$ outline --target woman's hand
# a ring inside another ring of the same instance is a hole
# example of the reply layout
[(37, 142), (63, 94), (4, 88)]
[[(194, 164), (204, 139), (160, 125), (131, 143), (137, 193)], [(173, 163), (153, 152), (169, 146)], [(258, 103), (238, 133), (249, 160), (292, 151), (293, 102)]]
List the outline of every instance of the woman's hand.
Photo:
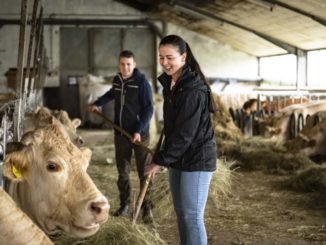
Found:
[(88, 106), (88, 111), (91, 112), (95, 112), (95, 111), (99, 112), (100, 111), (98, 107), (96, 105), (92, 104), (91, 104), (89, 105)]
[(149, 175), (153, 176), (151, 177), (154, 178), (156, 173), (160, 170), (161, 166), (154, 163), (152, 163), (150, 164), (145, 166), (144, 173), (145, 176)]

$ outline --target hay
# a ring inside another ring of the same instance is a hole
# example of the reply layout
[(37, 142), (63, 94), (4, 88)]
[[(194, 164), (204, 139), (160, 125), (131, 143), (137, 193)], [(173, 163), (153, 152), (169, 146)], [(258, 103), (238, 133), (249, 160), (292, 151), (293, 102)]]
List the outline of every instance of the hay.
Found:
[(173, 210), (172, 199), (169, 187), (168, 173), (167, 169), (164, 169), (156, 174), (150, 194), (150, 197), (154, 205), (153, 211), (154, 213), (154, 222), (157, 218), (155, 217), (164, 218), (171, 215)]
[(215, 138), (217, 143), (219, 156), (223, 156), (230, 160), (236, 162), (241, 169), (250, 170), (261, 170), (268, 173), (272, 173), (285, 174), (294, 173), (299, 170), (306, 169), (314, 164), (310, 159), (302, 154), (290, 154), (284, 146), (272, 140), (260, 137), (256, 137), (244, 138), (240, 130), (234, 123), (227, 109), (218, 96), (214, 94), (214, 100), (217, 104), (220, 110), (212, 116), (212, 120), (215, 133)]
[[(171, 215), (173, 210), (172, 198), (169, 187), (168, 172), (166, 171), (161, 171), (156, 175), (151, 192), (151, 199), (155, 205), (153, 210), (154, 214), (154, 221), (156, 217), (165, 218)], [(213, 200), (214, 203), (218, 205), (221, 202), (227, 200), (231, 193), (231, 186), (233, 178), (233, 173), (229, 168), (233, 163), (225, 160), (217, 159), (217, 170), (213, 174), (210, 186), (209, 193), (209, 198)]]
[(296, 176), (289, 180), (286, 184), (287, 185), (293, 188), (294, 190), (306, 192), (326, 192), (326, 165), (321, 165), (323, 166), (313, 166), (303, 171), (298, 173)]
[(228, 200), (231, 194), (232, 184), (234, 176), (232, 171), (229, 168), (229, 166), (233, 165), (233, 162), (229, 162), (224, 159), (218, 159), (217, 162), (217, 169), (213, 174), (210, 186), (209, 193), (209, 198), (213, 200), (213, 201), (217, 206), (222, 202)]
[(234, 159), (239, 162), (240, 169), (249, 170), (261, 170), (267, 173), (286, 174), (290, 174), (294, 173), (299, 170), (302, 170), (314, 165), (314, 163), (307, 157), (301, 154), (293, 154), (286, 152), (283, 146), (275, 144), (275, 142), (264, 139), (257, 137), (253, 137), (251, 138), (245, 139), (238, 142), (227, 154), (230, 159)]
[(242, 134), (240, 130), (234, 123), (231, 116), (228, 111), (226, 107), (222, 102), (219, 96), (215, 94), (213, 94), (213, 96), (214, 100), (218, 107), (218, 111), (211, 116), (212, 120), (212, 124), (215, 132), (216, 138), (216, 142), (220, 142), (223, 140), (238, 140), (242, 138)]
[(161, 239), (159, 235), (154, 229), (150, 230), (144, 225), (132, 225), (131, 221), (125, 218), (111, 218), (104, 224), (96, 234), (88, 238), (84, 239), (76, 239), (64, 236), (52, 238), (53, 242), (57, 245), (75, 245), (79, 244), (92, 245), (108, 245), (106, 244), (115, 245), (166, 245), (166, 242)]
[[(151, 191), (150, 197), (154, 204), (153, 213), (154, 211), (154, 221), (156, 217), (165, 218), (171, 215), (173, 211), (172, 199), (169, 187), (168, 172), (165, 168), (164, 171), (161, 171), (156, 174)], [(230, 171), (229, 166), (233, 164), (233, 162), (229, 162), (225, 160), (217, 159), (217, 170), (213, 174), (210, 186), (209, 197), (217, 204), (225, 200), (230, 196), (231, 192), (231, 184), (233, 175), (231, 169)]]
[(326, 241), (326, 229), (325, 225), (321, 225), (323, 226), (298, 226), (294, 228), (288, 229), (287, 232), (291, 234), (294, 234), (302, 238), (311, 242), (316, 241), (322, 242)]

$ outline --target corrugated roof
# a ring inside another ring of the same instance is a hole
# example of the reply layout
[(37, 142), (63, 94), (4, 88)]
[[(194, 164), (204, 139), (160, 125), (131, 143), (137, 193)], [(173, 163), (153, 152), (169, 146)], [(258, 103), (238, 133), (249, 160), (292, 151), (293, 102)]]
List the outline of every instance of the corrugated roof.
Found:
[(307, 1), (291, 0), (222, 0), (190, 1), (153, 1), (139, 0), (143, 4), (147, 4), (151, 6), (151, 11), (146, 12), (153, 17), (159, 17), (167, 21), (189, 29), (210, 37), (219, 41), (226, 43), (239, 50), (255, 56), (265, 56), (295, 52), (296, 48), (304, 50), (310, 50), (326, 48), (326, 0), (311, 0)]

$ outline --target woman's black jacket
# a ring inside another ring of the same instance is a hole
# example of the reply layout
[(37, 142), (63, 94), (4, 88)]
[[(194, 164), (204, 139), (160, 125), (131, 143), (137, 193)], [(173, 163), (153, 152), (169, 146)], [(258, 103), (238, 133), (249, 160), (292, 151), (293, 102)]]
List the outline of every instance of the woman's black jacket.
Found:
[(153, 162), (159, 165), (173, 168), (184, 171), (213, 171), (216, 169), (217, 149), (210, 117), (209, 106), (210, 101), (209, 96), (209, 89), (206, 84), (202, 81), (198, 75), (191, 71), (187, 64), (183, 69), (182, 73), (172, 90), (170, 89), (171, 77), (163, 73), (158, 79), (163, 86), (164, 106), (164, 141), (160, 150), (153, 156)]

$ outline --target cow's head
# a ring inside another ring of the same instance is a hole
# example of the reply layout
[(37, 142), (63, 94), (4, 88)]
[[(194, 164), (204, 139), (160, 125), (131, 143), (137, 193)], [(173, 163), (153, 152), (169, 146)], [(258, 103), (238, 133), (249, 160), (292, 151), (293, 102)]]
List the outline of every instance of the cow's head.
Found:
[(62, 123), (67, 131), (71, 140), (72, 140), (74, 144), (78, 146), (82, 146), (84, 143), (83, 139), (78, 135), (77, 134), (77, 129), (81, 124), (81, 120), (78, 118), (70, 119), (68, 114), (66, 111), (60, 110), (59, 111), (55, 111), (53, 112), (53, 116), (61, 123)]
[(266, 118), (262, 118), (258, 119), (259, 127), (260, 134), (268, 138), (272, 138), (278, 141), (283, 141), (289, 137), (288, 134), (289, 134), (288, 130), (289, 118), (290, 117), (281, 115), (279, 116), (275, 116)]
[(72, 144), (66, 132), (60, 127), (56, 125), (52, 125), (30, 132), (23, 136), (21, 143), (12, 148), (5, 158), (3, 171), (5, 176), (18, 184), (18, 188), (9, 190), (10, 193), (26, 213), (48, 234), (55, 234), (62, 231), (72, 236), (79, 237), (86, 237), (92, 235), (99, 229), (99, 225), (105, 222), (108, 218), (109, 205), (107, 200), (97, 188), (86, 171), (91, 157), (91, 151), (87, 148), (79, 148)]
[(285, 145), (289, 151), (294, 152), (300, 152), (305, 155), (309, 157), (311, 157), (319, 155), (326, 155), (325, 151), (326, 139), (326, 120), (323, 121), (323, 122), (316, 125), (312, 128), (307, 128), (300, 133), (299, 133), (297, 137), (292, 140), (288, 141)]
[(46, 126), (50, 124), (53, 124), (61, 126), (65, 129), (69, 136), (71, 140), (76, 146), (80, 147), (84, 144), (84, 140), (77, 133), (77, 127), (81, 125), (81, 120), (77, 118), (73, 119), (70, 119), (67, 112), (60, 110), (61, 111), (54, 110), (56, 111), (51, 111), (45, 107), (38, 107), (34, 113), (26, 113), (24, 121), (24, 132), (32, 131), (38, 128)]

